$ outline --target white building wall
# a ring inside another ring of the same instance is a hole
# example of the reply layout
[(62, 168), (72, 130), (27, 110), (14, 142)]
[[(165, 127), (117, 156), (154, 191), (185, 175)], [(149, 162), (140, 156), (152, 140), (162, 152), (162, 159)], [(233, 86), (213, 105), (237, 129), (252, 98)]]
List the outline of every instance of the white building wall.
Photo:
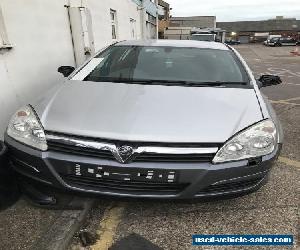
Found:
[(71, 36), (69, 28), (67, 12), (60, 0), (47, 1), (35, 0), (1, 0), (0, 4), (2, 11), (7, 33), (9, 40), (14, 48), (10, 50), (0, 50), (0, 139), (3, 139), (3, 133), (10, 117), (19, 106), (27, 104), (36, 97), (43, 93), (48, 87), (61, 81), (63, 78), (60, 74), (56, 72), (59, 65), (74, 65)]
[[(127, 40), (132, 39), (130, 25), (130, 19), (136, 20), (136, 28), (137, 34), (136, 39), (142, 39), (141, 28), (141, 13), (142, 9), (135, 3), (131, 0), (67, 0), (67, 4), (73, 7), (87, 7), (91, 11), (92, 17), (94, 36), (95, 43), (95, 47), (96, 51), (116, 41)], [(112, 40), (111, 22), (110, 11), (111, 9), (116, 11), (117, 15), (117, 24), (118, 28), (117, 33), (118, 36), (116, 40)]]
[(138, 6), (131, 0), (101, 0), (101, 8), (97, 7), (99, 4), (99, 0), (89, 0), (87, 6), (91, 10), (92, 14), (93, 25), (95, 45), (96, 50), (97, 50), (112, 43), (113, 42), (111, 33), (111, 28), (110, 9), (116, 10), (117, 16), (117, 41), (132, 39), (131, 35), (130, 22), (130, 18), (136, 20), (136, 25), (137, 39), (141, 38), (140, 10), (138, 10)]
[(73, 1), (53, 0), (49, 1), (43, 0), (1, 0), (0, 5), (2, 9), (4, 22), (6, 27), (8, 38), (13, 46), (11, 50), (0, 49), (0, 139), (3, 139), (4, 132), (10, 117), (18, 107), (29, 103), (37, 97), (44, 93), (47, 89), (54, 85), (59, 84), (63, 79), (62, 75), (57, 72), (57, 68), (62, 65), (75, 65), (73, 48), (67, 9), (64, 5), (78, 6), (81, 5), (90, 9), (92, 17), (94, 39), (96, 51), (113, 42), (111, 33), (110, 9), (117, 10), (118, 28), (118, 40), (122, 40), (131, 39), (130, 18), (136, 19), (136, 26), (137, 38), (141, 38), (141, 12), (136, 4), (131, 0), (83, 0)]

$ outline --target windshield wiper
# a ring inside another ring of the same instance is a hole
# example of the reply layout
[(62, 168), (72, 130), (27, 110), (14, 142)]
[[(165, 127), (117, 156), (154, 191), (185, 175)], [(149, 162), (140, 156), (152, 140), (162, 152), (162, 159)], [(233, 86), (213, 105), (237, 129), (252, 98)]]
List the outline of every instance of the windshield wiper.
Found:
[[(117, 82), (131, 83), (142, 84), (151, 84), (162, 83), (168, 85), (182, 85), (187, 83), (187, 81), (175, 80), (166, 80), (144, 79), (146, 80), (140, 79), (142, 80), (137, 79), (129, 80), (121, 79), (116, 81)], [(114, 80), (113, 82), (115, 82)]]
[(115, 82), (134, 83), (139, 84), (157, 84), (161, 83), (166, 85), (175, 86), (201, 87), (202, 85), (203, 87), (210, 86), (219, 86), (238, 85), (247, 85), (247, 82), (223, 82), (219, 81), (213, 82), (208, 81), (206, 82), (186, 81), (182, 80), (154, 80), (156, 79), (150, 80), (139, 80), (119, 79), (121, 80), (112, 81)]
[(200, 84), (198, 85), (209, 86), (220, 86), (237, 85), (245, 85), (249, 84), (246, 82), (240, 81), (242, 82), (226, 81), (219, 81), (211, 82), (213, 81), (209, 81), (205, 82), (201, 82), (197, 83), (198, 82), (194, 83), (197, 85)]
[(126, 83), (139, 84), (150, 85), (154, 85), (158, 84), (170, 86), (178, 86), (197, 87), (218, 86), (241, 85), (247, 85), (247, 82), (238, 82), (218, 81), (209, 81), (199, 82), (195, 81), (175, 80), (154, 79), (132, 79), (120, 78), (100, 77), (95, 77), (92, 79), (87, 79), (99, 82), (107, 82)]

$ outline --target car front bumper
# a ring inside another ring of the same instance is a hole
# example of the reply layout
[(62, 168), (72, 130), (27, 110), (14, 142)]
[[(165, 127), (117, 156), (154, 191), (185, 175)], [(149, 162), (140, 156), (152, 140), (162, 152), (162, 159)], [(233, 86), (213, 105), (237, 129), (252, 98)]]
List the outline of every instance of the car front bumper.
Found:
[[(50, 151), (42, 152), (29, 147), (18, 142), (6, 135), (5, 142), (9, 149), (9, 153), (10, 161), (13, 167), (20, 175), (59, 189), (67, 191), (76, 191), (85, 193), (126, 197), (189, 199), (200, 197), (211, 197), (238, 194), (246, 193), (254, 191), (260, 188), (266, 181), (273, 162), (277, 157), (281, 148), (280, 143), (272, 154), (255, 159), (224, 163), (220, 164), (204, 163), (157, 163), (136, 162), (124, 164), (108, 160), (102, 160), (94, 157), (80, 156), (70, 154), (54, 152)], [(112, 174), (114, 172), (131, 173), (136, 174), (142, 171), (158, 173), (162, 172), (169, 174), (176, 173), (176, 179), (171, 183), (166, 182), (160, 183), (149, 182), (145, 177), (145, 181), (127, 181), (129, 180), (119, 181), (97, 178), (94, 171), (104, 166)], [(84, 177), (81, 172), (78, 175), (78, 165), (86, 174)], [(92, 175), (88, 174), (87, 169), (94, 169)]]

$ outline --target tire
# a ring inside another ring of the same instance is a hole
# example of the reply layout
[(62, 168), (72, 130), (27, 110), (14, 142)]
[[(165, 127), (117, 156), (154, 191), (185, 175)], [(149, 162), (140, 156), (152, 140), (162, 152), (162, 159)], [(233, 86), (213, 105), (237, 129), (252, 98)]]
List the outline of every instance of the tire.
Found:
[(20, 195), (20, 194), (16, 181), (14, 172), (10, 167), (7, 155), (7, 151), (6, 147), (2, 141), (0, 141), (0, 211), (7, 208), (12, 205), (19, 199)]
[(21, 175), (17, 174), (17, 178), (20, 189), (24, 199), (32, 206), (37, 207), (42, 209), (53, 210), (80, 210), (84, 208), (82, 203), (80, 199), (74, 201), (74, 198), (80, 195), (70, 192), (64, 192), (58, 189), (44, 184), (37, 181)]
[(283, 45), (279, 43), (277, 43), (276, 42), (275, 47), (281, 47)]

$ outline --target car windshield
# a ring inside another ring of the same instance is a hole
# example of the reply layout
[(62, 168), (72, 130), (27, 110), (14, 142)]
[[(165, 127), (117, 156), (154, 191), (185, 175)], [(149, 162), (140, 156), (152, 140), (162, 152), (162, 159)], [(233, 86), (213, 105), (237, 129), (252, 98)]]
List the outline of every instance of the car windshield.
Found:
[(232, 51), (225, 50), (179, 47), (138, 46), (112, 46), (92, 59), (86, 66), (73, 77), (74, 80), (78, 80), (102, 82), (119, 82), (147, 84), (155, 84), (157, 83), (167, 85), (175, 84), (182, 85), (186, 84), (190, 86), (197, 85), (212, 84), (227, 85), (248, 85), (248, 80), (247, 75), (243, 67)]

